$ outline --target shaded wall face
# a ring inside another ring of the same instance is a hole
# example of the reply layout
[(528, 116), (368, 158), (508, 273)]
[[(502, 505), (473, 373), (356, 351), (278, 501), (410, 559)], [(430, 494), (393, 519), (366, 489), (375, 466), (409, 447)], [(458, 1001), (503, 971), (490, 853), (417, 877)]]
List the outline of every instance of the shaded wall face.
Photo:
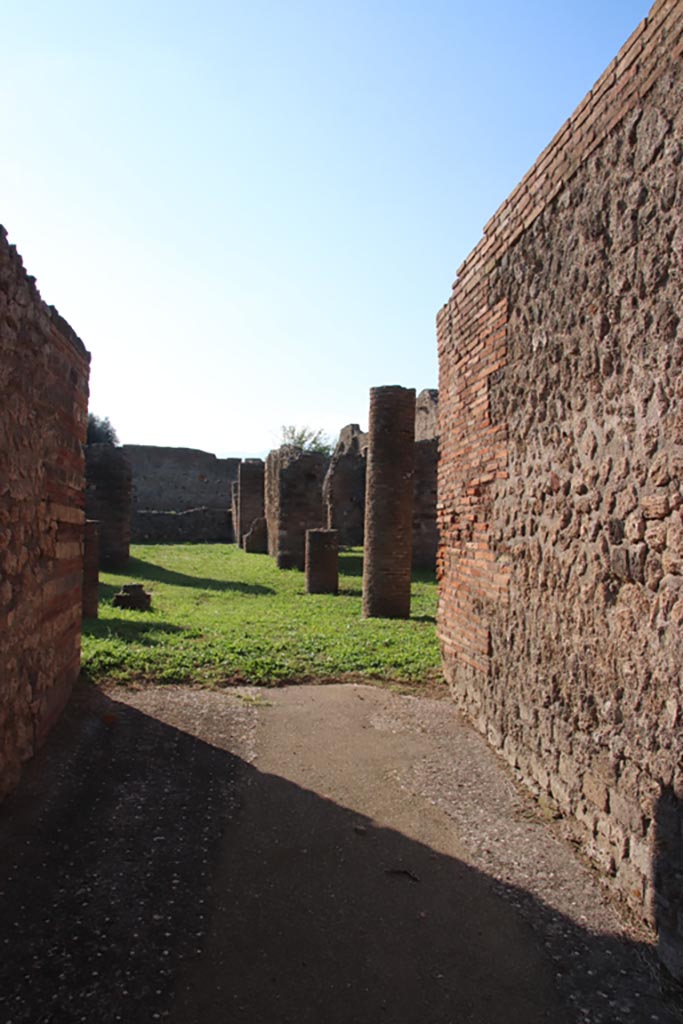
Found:
[(131, 503), (132, 481), (131, 468), (121, 449), (109, 444), (94, 444), (86, 447), (86, 512), (88, 519), (99, 521), (99, 549), (101, 566), (111, 568), (123, 568), (128, 561), (131, 538)]
[(268, 534), (268, 553), (275, 558), (279, 568), (296, 568), (303, 571), (305, 562), (305, 541), (306, 529), (321, 528), (323, 515), (322, 496), (322, 486), (327, 466), (327, 459), (319, 453), (303, 451), (293, 446), (283, 446), (267, 455), (265, 476), (265, 508)]
[(229, 509), (231, 504), (231, 485), (238, 475), (239, 459), (219, 459), (213, 454), (193, 449), (136, 445), (124, 445), (121, 450), (131, 466), (133, 477), (133, 509), (161, 511), (185, 511), (204, 507), (209, 508)]
[(239, 468), (237, 498), (237, 518), (236, 535), (239, 539), (240, 546), (244, 541), (244, 537), (250, 530), (253, 522), (258, 519), (264, 518), (265, 506), (264, 488), (265, 468), (263, 461), (259, 459), (250, 459), (242, 462)]
[[(683, 90), (679, 66), (667, 60), (683, 36), (683, 11), (670, 16), (663, 36), (664, 6), (657, 4), (640, 45), (638, 70), (628, 78), (611, 75), (581, 118), (605, 127), (599, 147), (589, 134), (579, 152), (558, 143), (558, 161), (576, 161), (568, 183), (554, 187), (551, 169), (531, 222), (520, 213), (515, 232), (515, 203), (524, 202), (524, 188), (491, 227), (486, 258), (475, 251), (463, 266), (451, 300), (439, 316), (442, 463), (438, 474), (441, 531), (439, 630), (447, 677), (473, 720), (537, 792), (549, 796), (570, 817), (585, 851), (647, 920), (658, 922), (680, 896), (683, 851), (678, 816), (657, 814), (661, 793), (669, 786), (679, 800), (683, 790), (681, 662), (683, 658), (683, 339), (679, 317), (683, 304), (683, 235), (676, 201), (682, 196)], [(683, 919), (666, 917), (666, 963), (683, 975)], [(615, 126), (609, 120), (618, 108), (609, 88), (631, 81), (631, 108)], [(653, 854), (662, 843), (678, 852), (655, 871)]]
[(21, 763), (34, 752), (63, 708), (79, 672), (84, 513), (84, 471), (82, 447), (86, 434), (89, 356), (69, 326), (42, 301), (13, 246), (8, 245), (4, 230), (0, 228), (0, 798), (17, 782)]
[(413, 531), (412, 564), (414, 568), (435, 569), (438, 544), (438, 532), (436, 516), (438, 450), (438, 439), (415, 441), (414, 491), (413, 498)]
[[(131, 541), (135, 543), (180, 542), (206, 542), (223, 543), (233, 540), (232, 485), (237, 479), (240, 459), (219, 459), (213, 454), (194, 449), (138, 445), (126, 445), (120, 448), (132, 469), (132, 497)], [(181, 518), (176, 518), (172, 513), (182, 513)]]
[(337, 530), (340, 545), (354, 546), (363, 544), (364, 530), (366, 471), (367, 459), (356, 447), (335, 454), (325, 477), (323, 495), (326, 528)]

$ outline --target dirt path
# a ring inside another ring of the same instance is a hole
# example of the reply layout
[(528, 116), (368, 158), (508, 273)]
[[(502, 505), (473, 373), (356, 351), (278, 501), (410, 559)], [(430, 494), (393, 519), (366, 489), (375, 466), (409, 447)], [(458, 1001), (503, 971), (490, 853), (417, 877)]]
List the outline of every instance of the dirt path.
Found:
[(177, 688), (101, 693), (89, 687), (79, 691), (62, 726), (0, 814), (0, 1022), (7, 1024), (170, 1020), (175, 1023), (323, 1024), (435, 1024), (516, 1022), (675, 1022), (681, 1017), (660, 991), (652, 951), (627, 933), (590, 873), (577, 862), (555, 827), (543, 821), (479, 737), (466, 726), (448, 702), (405, 698), (366, 686), (333, 686), (215, 692)]

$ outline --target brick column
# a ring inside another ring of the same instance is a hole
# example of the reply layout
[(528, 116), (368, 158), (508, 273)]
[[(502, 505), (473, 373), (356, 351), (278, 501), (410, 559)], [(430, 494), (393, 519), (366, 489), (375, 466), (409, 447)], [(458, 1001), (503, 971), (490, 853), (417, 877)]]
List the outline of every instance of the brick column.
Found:
[(240, 546), (244, 548), (244, 536), (249, 532), (254, 520), (265, 517), (264, 497), (264, 462), (259, 459), (250, 459), (241, 461), (238, 472), (237, 523), (235, 530), (236, 540)]
[(99, 522), (94, 520), (86, 520), (84, 528), (83, 594), (82, 599), (82, 617), (87, 618), (98, 618), (99, 562)]
[(371, 388), (365, 516), (365, 543), (363, 577), (363, 617), (407, 618), (410, 612), (415, 409), (415, 390), (396, 386)]
[(338, 536), (336, 530), (318, 529), (309, 529), (306, 533), (305, 566), (306, 590), (308, 594), (323, 593), (338, 593)]

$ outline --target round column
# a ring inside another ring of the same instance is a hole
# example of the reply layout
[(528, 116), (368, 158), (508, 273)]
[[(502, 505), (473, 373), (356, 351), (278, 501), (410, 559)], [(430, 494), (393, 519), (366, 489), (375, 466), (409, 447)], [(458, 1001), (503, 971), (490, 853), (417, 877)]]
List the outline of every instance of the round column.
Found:
[(396, 386), (371, 388), (367, 465), (365, 517), (365, 540), (363, 574), (363, 617), (409, 618), (411, 576), (415, 409), (415, 390)]

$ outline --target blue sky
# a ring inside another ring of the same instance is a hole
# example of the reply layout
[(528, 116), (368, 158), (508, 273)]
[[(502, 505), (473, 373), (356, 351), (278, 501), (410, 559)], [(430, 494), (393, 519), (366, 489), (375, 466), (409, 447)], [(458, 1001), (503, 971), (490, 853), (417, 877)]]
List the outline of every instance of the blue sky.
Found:
[(0, 166), (0, 217), (47, 301), (57, 306), (92, 352), (91, 409), (111, 419), (124, 443), (183, 445), (229, 455), (261, 454), (277, 444), (281, 423), (321, 427), (334, 436), (346, 422), (366, 424), (369, 387), (396, 383), (421, 389), (438, 385), (434, 317), (448, 295), (458, 265), (476, 243), (485, 224), (649, 10), (649, 3), (624, 0), (445, 2), (231, 2), (4, 0), (0, 6), (3, 70), (0, 86), (3, 156)]

